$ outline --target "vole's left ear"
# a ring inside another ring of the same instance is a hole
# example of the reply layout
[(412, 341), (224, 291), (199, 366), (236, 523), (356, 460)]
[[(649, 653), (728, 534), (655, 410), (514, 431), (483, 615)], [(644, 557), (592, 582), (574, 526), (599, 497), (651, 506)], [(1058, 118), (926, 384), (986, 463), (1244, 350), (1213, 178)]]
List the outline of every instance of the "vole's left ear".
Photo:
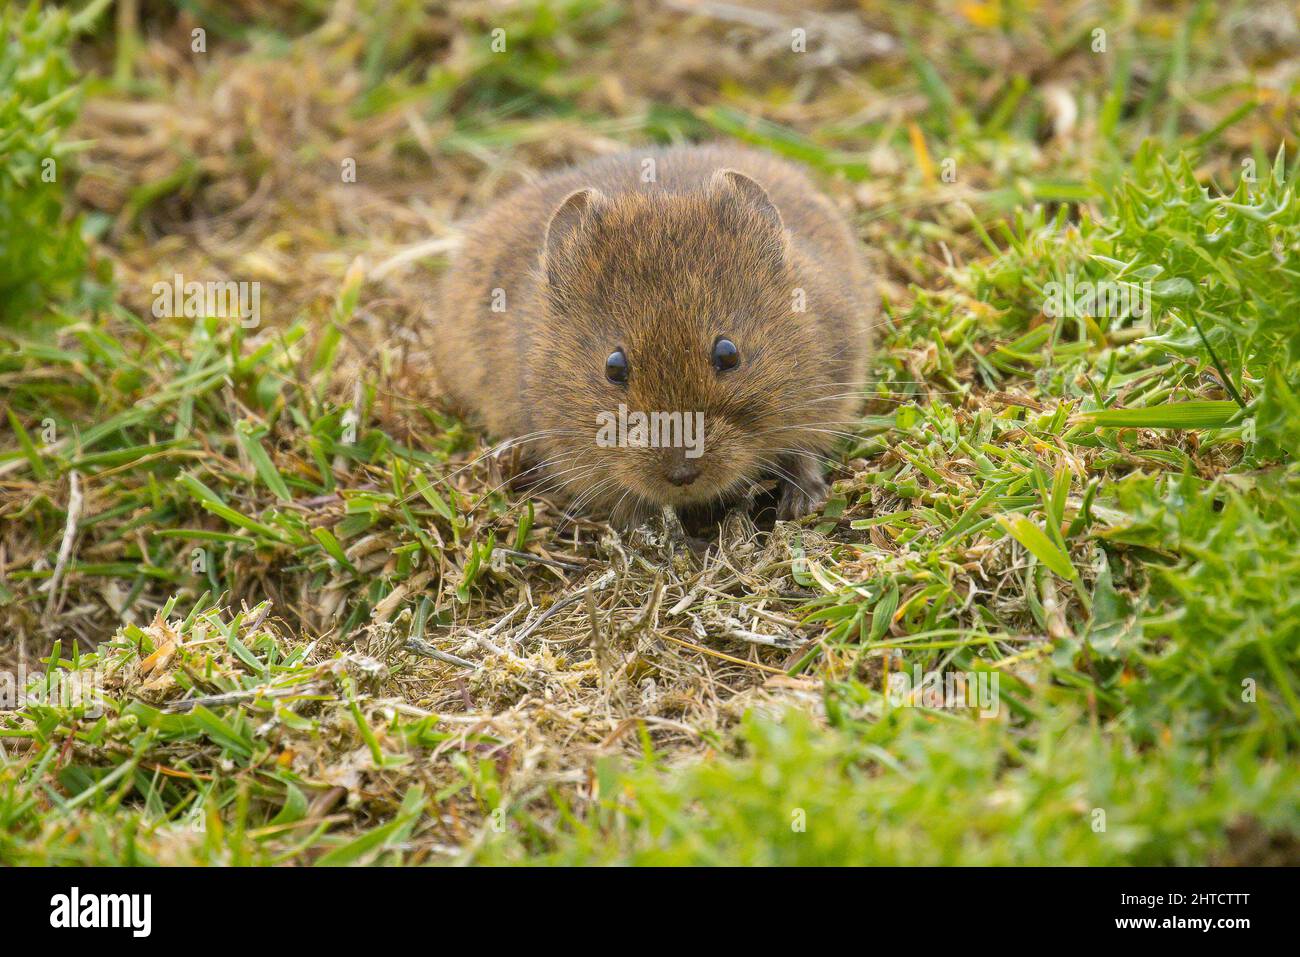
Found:
[(606, 203), (605, 195), (595, 188), (583, 188), (570, 193), (553, 213), (546, 229), (542, 258), (549, 281), (556, 285), (564, 271), (564, 264), (570, 253), (573, 241), (588, 220), (597, 215)]
[(779, 211), (765, 189), (756, 181), (738, 170), (722, 168), (715, 171), (711, 179), (711, 189), (715, 194), (728, 193), (735, 196), (748, 206), (756, 211), (779, 231), (784, 231), (784, 224)]

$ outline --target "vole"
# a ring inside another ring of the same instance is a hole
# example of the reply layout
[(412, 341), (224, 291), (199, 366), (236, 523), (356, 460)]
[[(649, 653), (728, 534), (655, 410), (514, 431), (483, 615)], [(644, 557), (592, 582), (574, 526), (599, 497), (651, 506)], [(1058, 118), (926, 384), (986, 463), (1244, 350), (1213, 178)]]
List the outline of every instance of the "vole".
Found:
[(660, 510), (742, 498), (772, 476), (780, 481), (779, 518), (791, 519), (819, 507), (827, 491), (821, 460), (859, 408), (870, 351), (874, 299), (864, 258), (845, 219), (797, 167), (762, 152), (722, 145), (646, 149), (595, 159), (520, 188), (493, 204), (473, 223), (442, 281), (433, 353), (440, 379), (458, 407), (478, 416), (497, 439), (513, 438), (525, 449), (534, 469), (569, 499), (571, 509), (595, 510), (630, 524)]

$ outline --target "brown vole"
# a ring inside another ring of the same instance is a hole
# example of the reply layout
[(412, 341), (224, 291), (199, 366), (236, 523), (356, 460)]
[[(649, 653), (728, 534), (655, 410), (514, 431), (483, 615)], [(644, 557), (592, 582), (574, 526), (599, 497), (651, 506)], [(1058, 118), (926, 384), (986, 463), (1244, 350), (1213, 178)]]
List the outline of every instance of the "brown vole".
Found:
[(723, 145), (634, 151), (588, 162), (517, 190), (492, 206), (468, 229), (462, 249), (443, 279), (434, 350), (442, 384), (462, 408), (478, 415), (497, 439), (516, 438), (541, 476), (568, 495), (574, 509), (591, 507), (627, 522), (667, 505), (679, 507), (744, 496), (765, 476), (781, 480), (780, 518), (793, 518), (814, 508), (827, 492), (820, 460), (857, 409), (869, 356), (873, 301), (867, 272), (854, 237), (835, 207), (794, 166), (763, 153)]

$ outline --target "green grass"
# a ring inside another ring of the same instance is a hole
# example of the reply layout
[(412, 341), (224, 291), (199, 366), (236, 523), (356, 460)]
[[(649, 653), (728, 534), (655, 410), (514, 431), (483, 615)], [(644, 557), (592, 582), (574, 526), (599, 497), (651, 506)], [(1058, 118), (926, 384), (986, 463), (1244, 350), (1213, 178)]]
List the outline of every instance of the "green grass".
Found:
[(1157, 750), (1146, 750), (1089, 726), (1083, 714), (1055, 710), (1033, 738), (1011, 746), (1004, 723), (937, 720), (907, 708), (864, 720), (844, 720), (831, 732), (817, 730), (796, 712), (781, 723), (752, 720), (741, 733), (745, 757), (670, 769), (598, 767), (601, 799), (582, 819), (566, 825), (559, 840), (524, 817), (519, 839), (489, 839), (482, 859), (495, 863), (625, 863), (652, 865), (1080, 865), (1187, 865), (1227, 859), (1225, 830), (1247, 818), (1261, 830), (1292, 828), (1295, 768), (1257, 762), (1249, 747), (1234, 748), (1208, 768), (1196, 737), (1178, 732)]
[[(512, 55), (488, 51), (489, 7), (438, 27), (402, 3), (369, 2), (356, 15), (389, 31), (328, 30), (318, 8), (290, 18), (212, 20), (210, 44), (230, 59), (193, 67), (207, 82), (293, 57), (327, 66), (309, 101), (329, 122), (295, 143), (293, 177), (280, 180), (257, 117), (218, 164), (202, 139), (167, 148), (184, 178), (126, 188), (115, 232), (80, 237), (70, 179), (29, 190), (40, 157), (77, 151), (73, 34), (92, 98), (124, 95), (193, 113), (191, 82), (156, 72), (106, 21), (32, 9), (6, 19), (0, 75), (28, 77), (0, 107), (16, 162), (0, 179), (0, 251), (22, 266), (0, 322), (1, 663), (43, 673), (20, 708), (0, 714), (0, 863), (1198, 864), (1294, 861), (1300, 825), (1300, 464), (1300, 151), (1280, 118), (1298, 94), (1222, 57), (1216, 39), (1241, 10), (1211, 3), (1048, 13), (977, 3), (963, 14), (891, 4), (871, 25), (901, 38), (899, 55), (851, 69), (907, 111), (862, 112), (862, 87), (769, 64), (731, 77), (667, 55), (655, 65), (683, 92), (670, 99), (626, 51), (663, 29), (683, 53), (711, 41), (679, 17), (652, 24), (600, 3), (521, 4), (502, 16)], [(398, 314), (418, 312), (430, 272), (381, 283), (353, 257), (389, 255), (405, 221), (378, 218), (364, 237), (296, 208), (334, 208), (338, 174), (312, 172), (340, 130), (353, 135), (372, 185), (439, 173), (462, 215), (503, 158), (543, 164), (596, 143), (730, 135), (805, 162), (854, 213), (884, 283), (882, 347), (865, 417), (842, 446), (835, 494), (821, 517), (728, 540), (726, 573), (687, 553), (560, 527), (547, 505), (501, 489), (478, 434), (411, 390)], [(264, 329), (218, 319), (155, 319), (130, 288), (173, 272), (165, 246), (150, 260), (151, 236), (231, 195), (247, 199), (263, 175), (288, 212), (268, 212), (260, 261), (274, 261), (291, 237), (305, 277), (322, 251), (333, 265), (323, 289), (291, 276), (268, 290)], [(901, 705), (888, 692), (891, 671), (997, 675), (998, 713)], [(1092, 315), (1049, 308), (1054, 284), (1088, 282), (1150, 294), (1150, 307)], [(1054, 139), (1051, 79), (1079, 92), (1075, 131)], [(103, 707), (58, 696), (58, 680), (95, 680)], [(736, 640), (744, 629), (782, 637), (776, 649)], [(1017, 52), (1009, 73), (989, 52), (996, 39)], [(1089, 48), (1097, 22), (1109, 31), (1105, 55)]]
[(77, 224), (65, 215), (62, 197), (78, 145), (65, 134), (77, 114), (80, 90), (69, 50), (70, 39), (90, 26), (107, 3), (101, 0), (74, 17), (66, 11), (41, 11), (41, 4), (6, 5), (0, 19), (0, 132), (0, 274), (0, 322), (15, 322), (68, 295), (82, 283), (87, 254)]

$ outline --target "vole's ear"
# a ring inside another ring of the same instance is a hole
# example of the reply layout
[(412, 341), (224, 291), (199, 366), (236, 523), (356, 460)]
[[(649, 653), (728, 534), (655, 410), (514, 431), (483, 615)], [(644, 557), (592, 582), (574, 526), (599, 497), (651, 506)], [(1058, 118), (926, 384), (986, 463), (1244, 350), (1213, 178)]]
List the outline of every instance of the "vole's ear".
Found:
[(544, 250), (544, 256), (550, 272), (564, 250), (585, 221), (605, 202), (605, 197), (600, 191), (593, 188), (585, 188), (573, 192), (567, 196), (553, 214), (547, 226)]
[(711, 179), (711, 190), (716, 194), (732, 194), (758, 213), (779, 231), (784, 231), (784, 225), (779, 211), (764, 188), (752, 178), (734, 169), (723, 168), (715, 171)]

